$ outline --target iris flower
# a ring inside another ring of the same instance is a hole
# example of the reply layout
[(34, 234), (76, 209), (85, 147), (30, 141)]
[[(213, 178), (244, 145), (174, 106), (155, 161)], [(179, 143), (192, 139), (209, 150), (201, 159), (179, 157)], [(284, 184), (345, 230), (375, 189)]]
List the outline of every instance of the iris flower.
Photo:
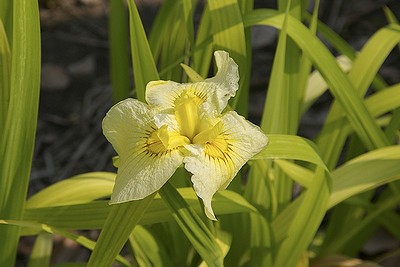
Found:
[(211, 204), (213, 195), (218, 191), (226, 188), (244, 164), (267, 145), (268, 139), (259, 127), (248, 121), (234, 111), (223, 112), (227, 105), (230, 98), (234, 96), (238, 88), (238, 67), (228, 53), (223, 51), (216, 51), (214, 55), (218, 71), (214, 77), (198, 82), (181, 84), (171, 81), (155, 81), (149, 82), (146, 88), (146, 98), (147, 104), (134, 99), (126, 99), (113, 106), (106, 115), (103, 121), (103, 133), (119, 155), (119, 163), (117, 176), (111, 197), (110, 204), (120, 203), (144, 198), (159, 190), (182, 164), (186, 170), (193, 174), (191, 179), (196, 194), (203, 200), (205, 212), (208, 218), (215, 220)]

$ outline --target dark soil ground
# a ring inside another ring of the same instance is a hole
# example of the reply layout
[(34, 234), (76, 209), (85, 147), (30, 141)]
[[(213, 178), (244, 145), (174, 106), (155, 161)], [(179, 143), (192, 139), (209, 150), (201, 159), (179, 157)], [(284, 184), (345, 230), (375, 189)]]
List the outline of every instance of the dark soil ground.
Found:
[[(60, 180), (80, 173), (96, 171), (115, 171), (110, 159), (115, 153), (102, 135), (101, 124), (102, 119), (112, 103), (109, 70), (109, 52), (107, 23), (108, 5), (106, 0), (56, 0), (50, 1), (40, 0), (40, 9), (42, 32), (42, 79), (37, 137), (29, 194), (32, 194), (43, 188)], [(399, 0), (377, 1), (372, 0), (352, 1), (337, 0), (339, 1), (321, 1), (320, 18), (356, 48), (360, 49), (370, 36), (387, 23), (382, 9), (386, 4), (400, 17), (400, 5)], [(253, 49), (254, 65), (252, 75), (252, 84), (250, 118), (256, 121), (260, 119), (269, 74), (272, 64), (277, 34), (275, 30), (266, 28), (253, 28)], [(307, 137), (314, 137), (316, 129), (322, 124), (328, 102), (332, 99), (327, 93), (304, 117), (300, 133)], [(400, 82), (400, 55), (396, 49), (386, 61), (380, 73), (390, 84)], [(162, 1), (143, 1), (137, 1), (139, 11), (144, 19), (146, 30), (150, 29), (152, 19)], [(73, 252), (71, 256), (64, 249), (57, 259), (85, 259), (87, 252), (80, 256)], [(275, 8), (275, 1), (260, 1), (255, 2), (255, 7)], [(381, 253), (382, 246), (375, 247), (371, 245), (373, 249), (367, 248), (369, 254)], [(30, 248), (22, 245), (21, 254)], [(393, 240), (385, 239), (384, 245)]]

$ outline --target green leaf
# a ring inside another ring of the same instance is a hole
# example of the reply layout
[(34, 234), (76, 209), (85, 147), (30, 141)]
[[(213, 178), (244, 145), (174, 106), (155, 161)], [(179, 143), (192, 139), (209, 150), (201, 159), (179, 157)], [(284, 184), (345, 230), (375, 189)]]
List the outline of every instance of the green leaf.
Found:
[[(7, 23), (5, 26), (11, 48), (11, 58), (9, 88), (0, 88), (9, 92), (9, 100), (7, 116), (2, 125), (0, 145), (0, 218), (13, 219), (19, 220), (22, 215), (28, 187), (36, 131), (39, 95), (40, 75), (40, 35), (38, 1), (2, 1), (0, 13), (4, 23), (13, 20), (12, 24)], [(0, 266), (14, 266), (15, 258), (19, 235), (18, 227), (8, 225), (0, 227), (0, 235), (2, 239), (0, 246)], [(3, 32), (0, 37), (4, 38), (4, 30), (0, 30)], [(8, 31), (12, 25), (12, 32)], [(2, 45), (4, 50), (4, 39)]]
[[(0, 75), (1, 79), (0, 82), (0, 125), (5, 125), (8, 112), (9, 102), (10, 80), (11, 58), (11, 54), (6, 32), (3, 24), (0, 19)], [(0, 139), (1, 141), (4, 129), (3, 127), (0, 131)]]
[[(0, 225), (12, 225), (24, 228), (34, 229), (36, 233), (37, 232), (46, 232), (52, 234), (57, 234), (64, 237), (74, 241), (84, 247), (92, 251), (97, 243), (82, 235), (78, 235), (67, 231), (63, 229), (52, 227), (48, 225), (35, 222), (16, 220), (0, 220)], [(117, 261), (121, 263), (125, 266), (130, 266), (129, 262), (124, 258), (119, 255), (116, 258)]]
[[(365, 107), (360, 97), (357, 93), (352, 83), (340, 69), (336, 63), (335, 60), (326, 47), (314, 36), (310, 32), (306, 27), (296, 20), (291, 18), (288, 22), (288, 34), (307, 55), (313, 62), (316, 67), (321, 73), (330, 87), (332, 93), (338, 101), (345, 112), (346, 116), (351, 123), (358, 135), (368, 148), (380, 147), (388, 144), (387, 139)], [(269, 13), (264, 14), (263, 9), (247, 13), (244, 21), (246, 26), (259, 25), (268, 25), (281, 28), (284, 20), (283, 15), (278, 15), (271, 17)]]
[[(289, 13), (291, 9), (299, 9), (300, 3), (297, 1), (286, 2), (286, 11), (282, 29), (279, 35), (278, 45), (276, 50), (268, 87), (266, 101), (264, 108), (261, 124), (261, 128), (267, 133), (272, 134), (296, 134), (299, 116), (298, 115), (300, 99), (299, 94), (301, 92), (298, 87), (299, 77), (300, 51), (293, 42), (287, 35), (287, 21), (289, 17)], [(270, 182), (276, 192), (277, 205), (278, 210), (284, 207), (291, 201), (293, 181), (278, 169), (270, 166), (276, 178), (273, 184)], [(254, 172), (250, 172), (250, 179), (254, 179), (252, 176)]]
[(287, 236), (283, 241), (279, 248), (274, 265), (277, 266), (295, 266), (307, 249), (319, 227), (322, 220), (325, 214), (330, 192), (330, 179), (323, 167), (318, 166), (313, 178), (313, 182), (304, 193), (304, 196), (300, 205), (296, 211), (296, 214), (290, 222), (290, 226), (287, 230)]
[(52, 265), (52, 267), (86, 267), (86, 262), (70, 262), (66, 263), (61, 263)]
[(389, 23), (391, 23), (398, 24), (399, 22), (397, 18), (393, 12), (394, 11), (390, 10), (386, 5), (383, 9), (384, 9), (384, 12), (387, 19)]
[(145, 101), (145, 90), (146, 86), (149, 81), (158, 80), (159, 78), (157, 70), (151, 50), (149, 46), (145, 32), (135, 3), (133, 0), (128, 0), (130, 29), (131, 52), (133, 67), (135, 86), (138, 100)]
[[(304, 54), (302, 54), (301, 57), (298, 81), (299, 79), (298, 85), (294, 85), (297, 87), (299, 99), (298, 100), (298, 114), (297, 125), (299, 124), (299, 120), (304, 109), (302, 101), (306, 96), (309, 83), (308, 82), (309, 77), (312, 69), (312, 61)], [(318, 23), (318, 13), (320, 2), (319, 0), (314, 3), (313, 13), (311, 18), (309, 27), (312, 34), (316, 36), (317, 27)], [(305, 4), (302, 10), (302, 17), (305, 13), (306, 5)]]
[(296, 164), (290, 161), (284, 160), (275, 160), (274, 163), (287, 175), (296, 182), (303, 187), (307, 188), (312, 184), (313, 178), (312, 180), (313, 175), (312, 171)]
[(385, 212), (394, 208), (400, 201), (400, 195), (391, 195), (389, 198), (378, 204), (372, 205), (368, 202), (369, 207), (367, 210), (369, 211), (367, 215), (359, 221), (358, 225), (353, 225), (345, 235), (341, 235), (336, 237), (335, 241), (327, 245), (324, 249), (324, 253), (331, 253), (340, 252), (342, 249), (342, 247), (349, 243), (354, 238), (365, 228)]
[(269, 159), (288, 159), (299, 160), (316, 164), (326, 169), (325, 165), (318, 153), (317, 147), (310, 141), (304, 138), (298, 136), (290, 135), (268, 135), (269, 142), (266, 148), (252, 158), (252, 160)]
[(13, 5), (11, 1), (1, 1), (0, 4), (0, 21), (2, 22), (5, 29), (5, 31), (7, 35), (7, 39), (10, 40), (11, 43), (12, 41), (13, 32), (12, 34), (13, 20)]
[(197, 71), (202, 77), (207, 77), (209, 72), (213, 52), (212, 41), (212, 31), (211, 16), (209, 8), (207, 3), (204, 9), (198, 28), (197, 34), (195, 42), (195, 47), (192, 58), (192, 65), (193, 69)]
[(239, 72), (240, 76), (239, 87), (235, 97), (230, 101), (230, 105), (239, 113), (244, 115), (247, 114), (247, 110), (250, 78), (247, 68), (251, 67), (250, 58), (247, 58), (246, 38), (240, 8), (237, 0), (221, 0), (219, 1), (208, 1), (208, 5), (210, 14), (211, 25), (213, 34), (213, 40), (214, 50), (226, 50), (239, 66)]
[[(103, 225), (112, 207), (108, 204), (108, 200), (98, 201), (81, 204), (66, 204), (59, 206), (55, 206), (32, 208), (25, 209), (23, 220), (30, 221), (35, 221), (56, 227), (72, 229), (100, 229)], [(257, 210), (252, 206), (240, 195), (229, 190), (225, 190), (216, 194), (214, 198), (213, 208), (217, 215), (221, 215), (245, 212), (257, 212)], [(174, 220), (164, 201), (158, 195), (148, 208), (145, 214), (140, 219), (139, 224), (143, 225), (159, 223)], [(204, 213), (199, 204), (198, 199), (192, 188), (179, 188), (178, 191), (189, 205), (199, 214)]]
[[(301, 115), (328, 89), (328, 86), (321, 74), (316, 70), (308, 77), (307, 85), (303, 99), (303, 102), (301, 106)], [(347, 56), (342, 55), (336, 58), (338, 66), (346, 73), (349, 72), (352, 66), (352, 62), (350, 60)]]
[(107, 172), (94, 172), (90, 173), (87, 173), (74, 176), (56, 183), (40, 191), (31, 197), (26, 203), (26, 208), (35, 208), (56, 206), (89, 202), (93, 200), (110, 196), (115, 180), (116, 174)]
[(182, 63), (181, 62), (181, 66), (184, 70), (186, 74), (189, 78), (191, 82), (199, 82), (204, 80), (204, 78), (200, 76), (197, 72), (187, 65)]
[(190, 206), (186, 203), (182, 197), (171, 184), (167, 182), (160, 190), (160, 196), (164, 199), (176, 222), (202, 258), (206, 262), (208, 266), (223, 266), (223, 255), (211, 232), (200, 218)]
[(129, 238), (133, 251), (135, 255), (135, 258), (139, 265), (144, 267), (149, 266), (174, 266), (167, 252), (167, 249), (163, 245), (161, 241), (149, 230), (141, 226), (136, 226)]
[[(358, 55), (349, 74), (349, 78), (353, 83), (359, 95), (364, 95), (376, 74), (389, 53), (400, 40), (400, 34), (399, 29), (388, 27), (380, 30), (371, 37)], [(317, 143), (321, 150), (324, 159), (330, 168), (336, 164), (336, 163), (346, 138), (346, 134), (341, 131), (342, 127), (348, 121), (344, 117), (340, 107), (338, 103), (334, 103), (327, 117), (326, 122), (320, 134), (320, 137)], [(335, 123), (335, 131), (330, 126), (331, 121)], [(386, 145), (390, 144), (386, 138), (381, 141), (385, 141)]]
[(332, 172), (333, 185), (332, 188), (332, 194), (329, 201), (329, 207), (333, 207), (342, 201), (350, 197), (355, 195), (377, 187), (384, 184), (400, 179), (400, 165), (398, 164), (400, 160), (400, 146), (391, 146), (376, 150), (375, 150), (360, 156), (348, 162), (339, 168)]
[(148, 208), (154, 198), (155, 194), (152, 194), (144, 199), (117, 204), (113, 205), (104, 224), (96, 245), (89, 259), (88, 266), (110, 266), (118, 255), (129, 237), (134, 228)]
[(127, 24), (128, 20), (126, 16), (126, 9), (123, 0), (110, 0), (109, 30), (110, 50), (110, 67), (112, 90), (114, 103), (118, 102), (128, 97), (131, 89), (129, 72), (130, 72), (129, 52), (128, 45), (128, 31)]
[(36, 240), (29, 258), (28, 267), (43, 267), (50, 266), (50, 260), (52, 251), (53, 243), (53, 235), (46, 232), (43, 232), (37, 236)]

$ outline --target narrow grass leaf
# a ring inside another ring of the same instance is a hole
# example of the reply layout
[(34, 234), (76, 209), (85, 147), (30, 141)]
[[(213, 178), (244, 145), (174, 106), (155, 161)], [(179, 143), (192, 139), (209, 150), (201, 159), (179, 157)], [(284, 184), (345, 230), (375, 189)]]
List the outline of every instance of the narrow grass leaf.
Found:
[(105, 222), (95, 247), (89, 259), (88, 266), (110, 266), (118, 255), (126, 242), (134, 228), (148, 208), (154, 198), (155, 194), (152, 194), (144, 199), (113, 205)]
[[(297, 44), (310, 58), (326, 80), (330, 87), (331, 91), (340, 104), (349, 120), (357, 133), (368, 148), (380, 147), (389, 144), (385, 136), (365, 107), (362, 101), (351, 82), (340, 69), (336, 63), (335, 60), (326, 47), (314, 36), (300, 23), (294, 19), (289, 19), (288, 28), (288, 34)], [(263, 14), (263, 10), (258, 10), (250, 13), (245, 17), (245, 26), (256, 25), (268, 25), (281, 28), (284, 19), (282, 15), (272, 16), (271, 18), (269, 14)]]
[(8, 40), (10, 40), (10, 45), (11, 45), (13, 33), (12, 34), (13, 20), (13, 5), (11, 1), (1, 1), (0, 4), (0, 20), (3, 24), (7, 37)]
[[(359, 95), (363, 96), (364, 95), (384, 60), (392, 49), (400, 40), (400, 33), (398, 30), (388, 27), (380, 30), (371, 37), (358, 55), (349, 74), (349, 78), (353, 83)], [(328, 167), (332, 167), (336, 164), (346, 138), (346, 134), (341, 130), (346, 121), (338, 103), (334, 103), (326, 119), (326, 123), (320, 133), (320, 137), (317, 143), (321, 150), (323, 158), (327, 163)], [(336, 125), (334, 130), (330, 127), (330, 123), (334, 121)], [(385, 143), (389, 144), (388, 138), (385, 138)]]
[[(298, 48), (287, 35), (287, 20), (291, 9), (297, 10), (301, 4), (297, 1), (281, 2), (279, 7), (286, 5), (285, 7), (286, 11), (282, 29), (279, 35), (278, 43), (272, 68), (261, 124), (261, 128), (268, 134), (295, 134), (298, 122), (299, 91), (297, 87), (298, 83), (300, 52)], [(276, 179), (273, 185), (275, 188), (278, 204), (278, 210), (287, 205), (290, 201), (292, 193), (292, 180), (289, 178), (277, 168), (272, 168)], [(252, 176), (254, 172), (250, 172), (250, 179), (254, 179)]]
[[(317, 30), (325, 40), (326, 39), (329, 44), (339, 52), (337, 53), (347, 56), (352, 62), (356, 58), (357, 52), (350, 44), (346, 42), (343, 38), (322, 22), (318, 20), (318, 25)], [(383, 88), (387, 86), (386, 82), (378, 75), (374, 78), (373, 85), (375, 89), (379, 89)], [(311, 16), (305, 12), (305, 17), (308, 22)]]
[(137, 9), (135, 2), (132, 0), (128, 0), (130, 30), (131, 52), (133, 67), (135, 86), (137, 97), (140, 101), (145, 101), (145, 89), (148, 82), (154, 80), (158, 80), (159, 76), (157, 70), (151, 50)]
[(50, 261), (52, 252), (53, 244), (53, 235), (49, 233), (45, 232), (39, 234), (36, 239), (31, 253), (29, 258), (28, 267), (45, 267), (50, 266)]
[[(0, 125), (5, 125), (8, 112), (9, 102), (10, 81), (11, 59), (11, 54), (6, 32), (3, 24), (0, 19), (0, 75), (1, 79), (0, 82)], [(4, 129), (3, 127), (0, 131), (0, 141), (2, 140), (2, 136)]]
[(110, 71), (112, 88), (112, 92), (114, 103), (122, 100), (128, 97), (131, 89), (129, 72), (130, 72), (129, 52), (128, 45), (128, 20), (126, 16), (126, 9), (123, 0), (110, 0), (109, 30), (110, 50)]
[(148, 41), (155, 60), (157, 62), (160, 56), (164, 42), (164, 40), (169, 33), (168, 29), (169, 23), (167, 23), (170, 19), (172, 14), (174, 14), (174, 9), (175, 11), (180, 3), (180, 1), (170, 0), (166, 0), (161, 6), (158, 11), (156, 16), (152, 24), (151, 30), (150, 32)]
[[(303, 104), (303, 100), (305, 97), (306, 92), (307, 94), (309, 76), (312, 68), (312, 61), (304, 54), (302, 54), (301, 57), (299, 73), (298, 81), (300, 81), (296, 85), (298, 92), (299, 99), (298, 100), (298, 113), (297, 126), (302, 112), (301, 112), (304, 108)], [(320, 1), (319, 0), (314, 3), (313, 13), (311, 18), (309, 27), (312, 34), (315, 36), (316, 34), (318, 19), (318, 13)], [(306, 13), (302, 9), (302, 14)]]
[(253, 157), (252, 160), (269, 159), (288, 159), (299, 160), (316, 164), (326, 169), (325, 165), (318, 153), (315, 145), (310, 141), (304, 138), (298, 136), (288, 135), (268, 135), (269, 143), (267, 147), (262, 151)]
[[(27, 221), (34, 221), (61, 228), (76, 229), (98, 229), (102, 227), (112, 207), (108, 203), (108, 199), (80, 204), (65, 204), (57, 206), (41, 207), (33, 207), (25, 209), (23, 218)], [(216, 194), (214, 198), (213, 209), (217, 215), (222, 215), (238, 213), (257, 213), (257, 210), (251, 205), (240, 195), (232, 191), (226, 190)], [(159, 223), (173, 220), (171, 213), (163, 200), (157, 195), (153, 201), (147, 209), (146, 213), (140, 219), (139, 224), (143, 225)], [(199, 205), (198, 199), (192, 188), (179, 188), (178, 191), (189, 205), (192, 208), (199, 214), (203, 214), (203, 210)]]
[(377, 187), (384, 184), (400, 179), (400, 168), (399, 164), (400, 158), (400, 146), (391, 146), (376, 150), (375, 150), (360, 156), (346, 163), (346, 164), (332, 172), (333, 185), (332, 188), (332, 194), (329, 201), (329, 207), (333, 207), (342, 201), (350, 197), (355, 195)]
[(164, 247), (162, 242), (150, 231), (144, 227), (140, 226), (136, 226), (129, 238), (130, 243), (135, 256), (136, 260), (141, 267), (152, 266), (164, 266), (166, 267), (174, 265), (169, 256), (166, 248)]
[[(328, 86), (326, 82), (319, 72), (316, 70), (310, 74), (308, 78), (307, 85), (304, 96), (303, 97), (300, 114), (302, 115), (305, 111), (309, 109), (314, 102), (324, 93), (328, 90)], [(352, 66), (352, 62), (346, 55), (342, 55), (336, 58), (338, 66), (346, 73), (349, 72)]]
[(93, 200), (110, 196), (114, 185), (116, 174), (107, 172), (94, 172), (77, 175), (49, 186), (35, 194), (26, 201), (26, 208), (35, 208), (56, 206), (89, 202)]
[[(69, 232), (64, 229), (53, 227), (48, 225), (35, 222), (28, 221), (14, 220), (0, 220), (0, 225), (14, 225), (22, 228), (26, 228), (35, 229), (35, 232), (46, 232), (52, 234), (57, 234), (64, 237), (74, 241), (84, 247), (90, 250), (93, 250), (96, 244), (96, 242), (87, 238), (87, 237)], [(131, 266), (129, 262), (124, 258), (119, 255), (115, 259), (124, 266)]]
[(200, 22), (198, 28), (195, 42), (195, 46), (192, 57), (192, 65), (193, 69), (197, 72), (203, 77), (207, 77), (209, 72), (213, 50), (212, 35), (212, 31), (211, 14), (207, 3), (204, 8)]
[[(347, 56), (350, 60), (354, 60), (356, 56), (356, 52), (352, 46), (348, 43), (339, 35), (328, 26), (319, 20), (317, 24), (317, 32), (321, 34), (339, 53), (340, 54)], [(312, 19), (312, 15), (308, 14), (309, 13), (304, 13), (304, 17), (309, 23)]]
[(395, 211), (387, 211), (382, 214), (377, 218), (380, 224), (382, 224), (393, 236), (399, 240), (400, 240), (400, 230), (398, 226), (399, 224), (400, 226), (400, 214), (399, 214)]
[(248, 72), (247, 68), (250, 67), (250, 57), (248, 60), (246, 54), (247, 50), (246, 45), (246, 38), (239, 4), (237, 0), (223, 0), (219, 1), (208, 1), (208, 5), (210, 13), (210, 18), (212, 23), (213, 41), (214, 49), (221, 49), (227, 51), (239, 66), (239, 72), (240, 76), (239, 87), (235, 97), (230, 101), (230, 105), (239, 113), (243, 115), (247, 115), (248, 95), (250, 77), (247, 76)]
[(204, 80), (204, 78), (200, 76), (197, 72), (187, 65), (182, 63), (181, 62), (181, 66), (185, 72), (191, 82), (199, 82)]
[(163, 34), (163, 43), (161, 47), (161, 52), (159, 62), (160, 70), (161, 68), (160, 75), (163, 80), (171, 80), (178, 81), (182, 80), (182, 70), (178, 64), (183, 61), (187, 63), (187, 61), (189, 50), (189, 43), (187, 27), (184, 15), (184, 6), (182, 1), (176, 1), (177, 3), (168, 15), (167, 19), (164, 22), (166, 30)]
[[(379, 117), (400, 107), (400, 84), (398, 84), (385, 89), (378, 92), (365, 99), (365, 104), (370, 113), (375, 117)], [(352, 129), (347, 120), (344, 120), (344, 125), (342, 124), (343, 120), (339, 119), (334, 120), (330, 120), (325, 122), (324, 127), (324, 134), (332, 135), (331, 131), (339, 131), (337, 134), (339, 139), (343, 142), (343, 139), (351, 133), (353, 129)], [(330, 156), (325, 160), (328, 161), (328, 166), (332, 168), (338, 157), (339, 149), (333, 147), (331, 151)], [(389, 122), (390, 128), (391, 127), (397, 124), (390, 124), (392, 122), (399, 120), (399, 118), (396, 118), (396, 113), (394, 113), (393, 118), (389, 121), (383, 123), (382, 126), (387, 126)], [(325, 137), (321, 132), (320, 138)], [(392, 129), (395, 134), (397, 128), (396, 129)], [(321, 155), (328, 155), (328, 153), (324, 153)]]
[(283, 240), (282, 244), (279, 248), (274, 265), (277, 266), (295, 266), (307, 249), (313, 238), (325, 214), (330, 192), (330, 180), (324, 168), (318, 166), (316, 170), (312, 185), (303, 193), (304, 197), (287, 231), (287, 238)]
[(208, 266), (223, 266), (223, 255), (211, 232), (193, 209), (189, 207), (182, 197), (171, 184), (167, 182), (160, 191), (160, 196), (164, 199), (176, 222), (202, 258), (206, 262)]
[[(60, 263), (52, 265), (52, 267), (86, 267), (86, 262), (70, 262), (66, 263)], [(129, 264), (128, 266), (130, 266)]]
[[(8, 39), (11, 43), (11, 62), (9, 87), (9, 103), (6, 121), (2, 126), (2, 131), (0, 143), (0, 217), (8, 219), (20, 219), (22, 215), (28, 187), (37, 123), (40, 77), (40, 33), (38, 3), (34, 1), (6, 1), (10, 6), (2, 5), (7, 10), (2, 10), (8, 17), (7, 21), (12, 18), (12, 34), (8, 31)], [(8, 225), (0, 227), (0, 235), (2, 239), (0, 246), (0, 266), (14, 266), (19, 234), (18, 227)]]
[(335, 241), (327, 245), (324, 250), (324, 253), (336, 253), (341, 252), (343, 247), (347, 244), (364, 229), (367, 227), (383, 213), (389, 210), (394, 208), (399, 203), (400, 199), (400, 195), (391, 195), (388, 199), (378, 204), (372, 205), (367, 209), (369, 212), (358, 224), (354, 225), (347, 231), (345, 235), (341, 235), (336, 237)]
[(386, 6), (384, 7), (383, 8), (384, 12), (388, 22), (390, 23), (397, 24), (399, 23), (398, 19), (393, 12), (393, 11)]
[(311, 185), (313, 180), (312, 179), (313, 175), (312, 171), (287, 160), (275, 160), (274, 163), (287, 175), (297, 183), (302, 186), (302, 187), (307, 188)]

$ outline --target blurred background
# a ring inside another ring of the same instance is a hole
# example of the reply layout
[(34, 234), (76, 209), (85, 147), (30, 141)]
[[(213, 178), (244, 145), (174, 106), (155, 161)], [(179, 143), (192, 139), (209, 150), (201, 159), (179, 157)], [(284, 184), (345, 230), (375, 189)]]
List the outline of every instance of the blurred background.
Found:
[[(42, 73), (39, 117), (29, 195), (59, 180), (81, 173), (96, 171), (115, 171), (110, 158), (116, 154), (102, 134), (101, 123), (103, 117), (112, 104), (109, 68), (108, 15), (108, 0), (40, 0), (40, 9), (42, 44)], [(371, 35), (388, 23), (382, 10), (387, 5), (400, 18), (400, 0), (341, 0), (331, 1), (321, 0), (319, 18), (348, 42), (356, 49), (360, 49)], [(277, 40), (277, 30), (265, 27), (254, 27), (252, 32), (253, 58), (249, 119), (257, 123), (261, 116), (270, 72)], [(309, 138), (313, 138), (317, 129), (322, 123), (327, 112), (326, 103), (332, 100), (328, 92), (317, 102), (303, 118), (300, 134)], [(379, 72), (389, 84), (400, 82), (400, 56), (399, 49), (394, 49)], [(146, 31), (150, 31), (152, 22), (163, 1), (159, 0), (136, 0)], [(400, 246), (397, 241), (386, 238), (384, 233), (367, 244), (364, 250), (366, 259), (395, 246)], [(255, 8), (276, 8), (276, 1), (267, 1), (255, 0)], [(194, 17), (196, 25), (199, 19), (204, 1), (199, 1), (198, 10)], [(60, 257), (71, 257), (64, 250)], [(22, 244), (21, 252), (30, 247)], [(72, 249), (72, 254), (77, 257), (76, 251)]]

